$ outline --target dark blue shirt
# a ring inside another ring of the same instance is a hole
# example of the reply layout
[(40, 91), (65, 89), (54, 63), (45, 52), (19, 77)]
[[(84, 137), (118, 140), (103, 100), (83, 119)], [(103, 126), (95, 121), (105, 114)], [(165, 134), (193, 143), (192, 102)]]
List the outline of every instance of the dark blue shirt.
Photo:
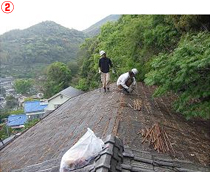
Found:
[(112, 63), (110, 59), (107, 57), (102, 57), (99, 61), (99, 66), (102, 72), (104, 73), (108, 73), (109, 72), (109, 68), (112, 67)]

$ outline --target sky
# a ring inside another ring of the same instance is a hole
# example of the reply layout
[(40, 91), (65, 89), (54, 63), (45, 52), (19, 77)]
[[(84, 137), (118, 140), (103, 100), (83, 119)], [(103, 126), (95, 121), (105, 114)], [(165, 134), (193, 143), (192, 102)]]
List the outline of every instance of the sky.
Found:
[[(69, 28), (73, 28), (81, 31), (89, 27), (107, 16), (111, 14), (210, 14), (209, 6), (210, 6), (209, 0), (148, 0), (0, 0), (1, 7), (4, 1), (12, 2), (14, 6), (14, 10), (8, 14), (4, 13), (1, 8), (0, 15), (0, 35), (11, 30), (16, 29), (25, 29), (31, 26), (47, 20), (53, 21), (65, 27)], [(3, 10), (5, 7), (3, 5)]]

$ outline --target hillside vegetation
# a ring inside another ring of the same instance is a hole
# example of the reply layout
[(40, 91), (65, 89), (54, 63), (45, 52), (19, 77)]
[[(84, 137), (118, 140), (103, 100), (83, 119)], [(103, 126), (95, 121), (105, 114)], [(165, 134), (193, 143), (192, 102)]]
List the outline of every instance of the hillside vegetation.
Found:
[(112, 81), (116, 81), (117, 77), (121, 74), (135, 67), (140, 71), (137, 77), (138, 81), (144, 81), (150, 85), (156, 85), (159, 86), (153, 96), (159, 96), (172, 92), (178, 96), (177, 100), (174, 104), (175, 111), (183, 113), (187, 118), (199, 116), (206, 118), (210, 118), (210, 35), (209, 31), (210, 27), (210, 16), (188, 15), (177, 16), (173, 15), (123, 15), (116, 23), (108, 23), (102, 27), (99, 35), (91, 39), (87, 39), (81, 47), (79, 52), (78, 63), (80, 69), (78, 79), (79, 79), (77, 87), (84, 90), (90, 90), (100, 85), (100, 79), (98, 71), (99, 50), (105, 50), (113, 62), (117, 74), (112, 74)]
[(76, 54), (79, 48), (79, 46), (85, 39), (84, 33), (76, 30), (66, 28), (51, 21), (46, 21), (33, 26), (27, 29), (23, 30), (14, 30), (6, 33), (0, 36), (1, 47), (0, 51), (1, 55), (0, 57), (1, 65), (1, 76), (9, 75), (17, 78), (26, 77), (32, 77), (43, 68), (48, 65), (56, 61), (65, 62), (71, 61), (76, 58)]
[(92, 37), (98, 35), (100, 33), (100, 29), (102, 25), (108, 22), (113, 22), (117, 21), (120, 17), (122, 15), (110, 15), (106, 17), (98, 22), (94, 24), (88, 28), (82, 31), (84, 32), (84, 33), (88, 35), (88, 37)]

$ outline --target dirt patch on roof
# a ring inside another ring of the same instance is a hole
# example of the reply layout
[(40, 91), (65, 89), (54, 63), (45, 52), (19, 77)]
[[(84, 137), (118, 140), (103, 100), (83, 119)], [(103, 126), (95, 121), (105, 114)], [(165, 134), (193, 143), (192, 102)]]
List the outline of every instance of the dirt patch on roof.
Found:
[[(138, 91), (139, 95), (134, 94), (129, 96), (125, 95), (123, 101), (124, 106), (123, 106), (118, 118), (120, 118), (119, 125), (118, 129), (116, 133), (124, 142), (126, 144), (133, 148), (141, 150), (150, 151), (155, 151), (147, 144), (149, 143), (143, 144), (141, 143), (143, 139), (140, 133), (141, 129), (147, 128), (151, 128), (154, 124), (158, 122), (164, 129), (168, 135), (169, 138), (175, 152), (172, 156), (179, 159), (192, 161), (196, 163), (200, 163), (204, 165), (209, 165), (210, 150), (209, 121), (199, 120), (187, 120), (180, 114), (173, 111), (171, 106), (171, 102), (177, 97), (171, 96), (156, 98), (152, 98), (152, 94), (154, 91), (155, 87), (150, 87), (146, 86), (141, 82), (138, 87)], [(142, 101), (142, 106), (140, 111), (136, 111), (129, 106), (129, 105), (133, 106), (134, 100), (141, 99)]]

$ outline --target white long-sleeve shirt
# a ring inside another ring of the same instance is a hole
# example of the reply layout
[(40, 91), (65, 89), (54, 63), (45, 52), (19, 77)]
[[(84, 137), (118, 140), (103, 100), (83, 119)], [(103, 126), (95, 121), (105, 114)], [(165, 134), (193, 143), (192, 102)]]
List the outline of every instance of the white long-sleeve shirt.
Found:
[[(129, 72), (128, 72), (126, 73), (125, 73), (121, 75), (120, 76), (117, 81), (117, 86), (121, 85), (123, 87), (126, 89), (130, 88), (125, 84), (126, 82), (130, 77)], [(135, 85), (136, 83), (135, 77), (133, 77), (133, 83), (131, 84)]]

